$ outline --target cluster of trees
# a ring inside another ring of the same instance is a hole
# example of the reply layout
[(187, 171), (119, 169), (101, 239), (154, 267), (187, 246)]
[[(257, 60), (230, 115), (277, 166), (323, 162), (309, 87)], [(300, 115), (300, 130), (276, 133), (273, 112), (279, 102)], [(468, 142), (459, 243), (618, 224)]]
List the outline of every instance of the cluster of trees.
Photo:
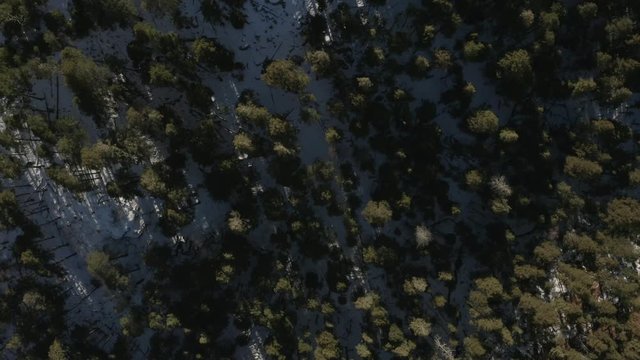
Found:
[[(32, 146), (51, 180), (75, 192), (90, 191), (92, 185), (78, 175), (80, 170), (112, 170), (115, 179), (105, 186), (112, 197), (151, 196), (160, 199), (161, 229), (170, 238), (193, 221), (195, 201), (183, 170), (195, 160), (211, 196), (229, 207), (216, 235), (190, 257), (179, 256), (164, 244), (150, 248), (142, 265), (153, 271), (143, 282), (143, 301), (134, 305), (130, 297), (136, 286), (108, 249), (87, 254), (87, 271), (122, 302), (119, 339), (112, 349), (101, 349), (88, 339), (89, 328), (66, 328), (61, 268), (37, 245), (42, 236), (20, 209), (18, 196), (9, 189), (0, 191), (0, 235), (17, 229), (19, 235), (0, 265), (15, 275), (5, 277), (8, 290), (0, 296), (0, 322), (14, 325), (3, 340), (6, 357), (53, 359), (103, 357), (129, 358), (129, 345), (151, 332), (149, 357), (232, 358), (237, 347), (248, 345), (254, 325), (267, 330), (263, 350), (272, 358), (455, 358), (638, 358), (640, 343), (636, 235), (640, 229), (640, 203), (636, 195), (640, 179), (636, 129), (616, 110), (635, 95), (639, 73), (637, 18), (640, 6), (629, 1), (587, 1), (576, 3), (519, 0), (500, 5), (480, 1), (427, 0), (407, 8), (407, 26), (371, 18), (344, 3), (319, 2), (321, 14), (307, 20), (302, 31), (308, 45), (304, 55), (266, 61), (261, 81), (300, 108), (298, 112), (279, 115), (259, 100), (265, 98), (247, 88), (228, 110), (238, 117), (242, 129), (229, 135), (224, 123), (227, 113), (212, 110), (212, 90), (200, 75), (243, 70), (219, 39), (184, 35), (190, 26), (181, 13), (182, 0), (147, 1), (113, 0), (73, 0), (69, 20), (60, 11), (47, 12), (44, 1), (11, 0), (0, 3), (0, 21), (6, 43), (0, 48), (0, 92), (4, 126), (0, 136), (0, 177), (14, 185), (27, 165), (18, 160), (24, 146)], [(34, 80), (60, 76), (75, 95), (75, 104), (96, 123), (36, 108), (28, 92)], [(93, 32), (117, 27), (134, 34), (126, 53), (95, 59), (70, 43)], [(297, 119), (322, 126), (332, 157), (305, 164), (300, 158)], [(228, 21), (236, 28), (244, 26), (243, 1), (201, 1), (202, 15), (215, 26)], [(311, 92), (311, 74), (331, 80), (332, 94), (327, 104), (320, 104)], [(171, 18), (176, 31), (158, 31), (149, 15)], [(159, 105), (148, 97), (148, 90), (175, 98)], [(425, 82), (440, 89), (438, 96), (424, 95)], [(330, 26), (333, 46), (327, 46), (323, 34)], [(473, 83), (480, 73), (483, 83)]]

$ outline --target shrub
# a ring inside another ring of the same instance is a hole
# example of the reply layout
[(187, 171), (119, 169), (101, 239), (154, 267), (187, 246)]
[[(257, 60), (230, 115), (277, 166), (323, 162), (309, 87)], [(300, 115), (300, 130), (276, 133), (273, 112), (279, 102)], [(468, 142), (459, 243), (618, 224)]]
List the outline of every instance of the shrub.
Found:
[(585, 180), (594, 178), (601, 175), (603, 171), (602, 167), (598, 163), (578, 157), (574, 156), (567, 156), (565, 162), (564, 171), (567, 175), (581, 179)]
[(470, 131), (476, 134), (489, 134), (494, 133), (498, 130), (499, 124), (499, 120), (497, 116), (490, 110), (478, 110), (467, 120), (467, 124)]
[(366, 221), (373, 225), (382, 226), (391, 219), (392, 215), (392, 211), (387, 201), (369, 201), (363, 210), (362, 214)]
[(306, 88), (310, 81), (307, 75), (297, 66), (291, 60), (276, 60), (268, 65), (266, 71), (262, 76), (262, 78), (268, 85), (279, 88), (286, 91), (296, 93), (301, 93)]

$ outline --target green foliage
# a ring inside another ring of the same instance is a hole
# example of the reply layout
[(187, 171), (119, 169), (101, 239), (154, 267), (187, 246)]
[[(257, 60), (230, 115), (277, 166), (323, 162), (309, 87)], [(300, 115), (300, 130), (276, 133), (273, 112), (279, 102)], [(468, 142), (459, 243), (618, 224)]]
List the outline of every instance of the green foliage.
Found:
[(562, 254), (561, 250), (553, 243), (549, 241), (545, 241), (539, 245), (534, 249), (534, 255), (536, 259), (544, 264), (554, 263)]
[(517, 132), (511, 129), (502, 129), (499, 134), (499, 138), (501, 142), (509, 144), (517, 142), (519, 138), (519, 136)]
[(486, 350), (483, 346), (481, 342), (475, 337), (468, 337), (464, 339), (464, 348), (466, 353), (472, 358), (480, 358), (486, 354)]
[(32, 115), (27, 117), (26, 122), (27, 125), (30, 130), (43, 141), (49, 143), (54, 143), (56, 138), (50, 126), (42, 116), (38, 115)]
[(67, 47), (61, 51), (61, 59), (60, 70), (64, 77), (65, 81), (75, 94), (75, 99), (80, 109), (85, 113), (100, 116), (104, 116), (104, 110), (106, 106), (105, 99), (107, 95), (110, 73), (106, 68), (99, 66), (91, 59), (87, 57), (78, 49)]
[(522, 94), (522, 91), (530, 87), (533, 79), (533, 70), (529, 54), (524, 48), (506, 53), (497, 63), (498, 69), (497, 75), (499, 79), (501, 79), (508, 90), (514, 95)]
[(290, 60), (275, 60), (268, 65), (266, 71), (262, 76), (262, 78), (268, 85), (279, 88), (285, 91), (296, 93), (301, 93), (307, 86), (310, 80), (304, 72)]
[(81, 155), (81, 150), (86, 140), (87, 135), (77, 120), (69, 117), (62, 117), (55, 123), (56, 133), (60, 136), (56, 144), (59, 153), (64, 156), (64, 158), (75, 163), (79, 162)]
[(431, 232), (426, 226), (422, 225), (418, 225), (415, 229), (415, 235), (414, 233), (415, 238), (416, 246), (419, 249), (423, 249), (427, 247), (429, 243), (431, 243), (433, 236)]
[(478, 62), (483, 60), (486, 55), (487, 50), (487, 46), (483, 43), (476, 40), (471, 40), (464, 43), (463, 52), (464, 57), (467, 61)]
[(120, 156), (120, 151), (117, 147), (101, 142), (99, 142), (89, 147), (82, 148), (81, 153), (82, 164), (87, 167), (93, 169), (101, 169), (110, 165), (116, 161)]
[(521, 20), (523, 26), (528, 29), (529, 28), (534, 24), (535, 20), (536, 17), (534, 12), (530, 9), (523, 9), (520, 14), (520, 22)]
[(567, 175), (578, 178), (578, 179), (587, 180), (593, 179), (601, 175), (603, 171), (602, 167), (598, 163), (589, 160), (574, 156), (567, 156), (565, 162), (564, 171)]
[(475, 112), (472, 116), (467, 119), (467, 125), (470, 131), (476, 134), (483, 135), (489, 134), (497, 132), (499, 125), (499, 120), (493, 111), (489, 110), (480, 110)]
[(393, 214), (388, 202), (384, 201), (369, 201), (366, 205), (362, 212), (362, 215), (366, 221), (373, 225), (378, 226), (382, 226), (390, 220)]
[(594, 254), (598, 251), (599, 245), (588, 236), (584, 235), (580, 235), (574, 232), (571, 232), (564, 235), (564, 243), (573, 249), (581, 253), (588, 254)]
[(177, 78), (166, 65), (157, 63), (150, 66), (149, 71), (149, 80), (152, 85), (161, 86), (170, 86), (175, 84)]
[(68, 359), (68, 355), (61, 342), (57, 339), (55, 339), (50, 346), (48, 350), (48, 359), (51, 360), (66, 360)]
[(424, 75), (429, 69), (431, 65), (429, 61), (426, 57), (420, 55), (415, 58), (415, 59), (413, 63), (414, 72), (419, 75)]
[(129, 126), (134, 129), (140, 131), (145, 134), (154, 135), (159, 135), (164, 128), (165, 120), (163, 115), (158, 110), (147, 107), (137, 109), (134, 107), (130, 107), (126, 113)]
[(622, 16), (624, 17), (615, 18), (605, 26), (605, 31), (607, 35), (610, 42), (616, 43), (624, 39), (631, 34), (634, 30), (635, 25), (633, 20), (628, 16)]
[(320, 113), (315, 108), (311, 107), (305, 107), (301, 109), (300, 114), (301, 119), (306, 123), (316, 123), (320, 121), (321, 117)]
[(615, 126), (613, 122), (609, 120), (603, 119), (598, 119), (591, 122), (593, 128), (596, 133), (603, 135), (612, 134), (615, 130)]
[(140, 184), (144, 189), (148, 191), (153, 195), (159, 197), (165, 196), (168, 192), (168, 186), (157, 171), (151, 167), (147, 167), (143, 172), (140, 178)]
[(420, 337), (428, 337), (431, 332), (431, 324), (424, 319), (422, 318), (414, 318), (409, 322), (409, 327), (411, 331), (415, 336)]
[(146, 22), (137, 22), (133, 27), (133, 32), (136, 39), (137, 40), (144, 43), (155, 42), (160, 38), (162, 34), (155, 28), (153, 24)]
[(9, 155), (0, 154), (0, 176), (10, 179), (17, 179), (21, 175), (22, 171), (22, 165), (13, 157)]
[(192, 45), (192, 50), (194, 54), (196, 61), (204, 63), (211, 64), (213, 59), (216, 55), (217, 50), (215, 44), (211, 40), (204, 38), (199, 38), (194, 41)]
[(511, 187), (504, 176), (493, 176), (490, 181), (489, 184), (492, 194), (500, 198), (507, 198), (511, 196), (513, 191), (512, 191)]
[(368, 93), (369, 92), (374, 88), (374, 84), (373, 83), (369, 77), (358, 77), (357, 79), (356, 77), (356, 82), (359, 89), (360, 90), (364, 93)]
[(142, 0), (142, 5), (144, 9), (158, 15), (172, 15), (179, 11), (182, 0)]
[(5, 230), (13, 228), (19, 225), (21, 220), (22, 216), (20, 212), (17, 200), (14, 193), (8, 190), (4, 190), (0, 192), (0, 230)]
[(128, 287), (129, 283), (129, 279), (126, 275), (122, 274), (118, 268), (112, 264), (108, 254), (100, 251), (93, 251), (87, 255), (87, 268), (90, 274), (104, 282), (107, 287), (113, 290), (117, 289), (122, 290)]
[(316, 343), (317, 345), (314, 351), (314, 358), (319, 360), (323, 360), (338, 359), (341, 353), (339, 343), (333, 334), (327, 331), (321, 331), (316, 338)]
[(572, 91), (572, 95), (576, 96), (580, 96), (591, 93), (595, 92), (597, 89), (597, 83), (591, 78), (581, 78), (574, 82), (570, 82), (569, 85)]
[(603, 76), (597, 79), (598, 87), (598, 96), (603, 102), (615, 105), (627, 101), (633, 94), (631, 90), (625, 86), (624, 77), (612, 75), (613, 76)]
[(589, 1), (578, 5), (577, 8), (579, 14), (584, 20), (589, 21), (595, 18), (596, 18), (598, 11), (598, 5), (593, 2)]
[(250, 102), (239, 104), (236, 108), (236, 113), (241, 119), (249, 121), (256, 124), (266, 124), (272, 116), (269, 111), (265, 108), (254, 104)]
[(592, 302), (592, 290), (595, 279), (595, 274), (585, 270), (564, 263), (560, 263), (558, 266), (559, 276), (560, 280), (566, 285), (570, 293), (580, 297), (583, 301)]
[(126, 336), (132, 337), (136, 337), (142, 334), (144, 330), (144, 320), (140, 311), (133, 310), (128, 313), (119, 319), (119, 322), (122, 329), (122, 333)]
[(52, 180), (70, 190), (74, 192), (80, 192), (87, 191), (90, 187), (90, 185), (82, 181), (68, 170), (66, 168), (58, 166), (53, 166), (47, 169), (47, 174)]
[(443, 70), (447, 71), (453, 66), (454, 62), (453, 54), (449, 51), (445, 49), (437, 49), (434, 53), (433, 62), (435, 67)]
[(412, 277), (405, 280), (403, 286), (404, 293), (408, 295), (413, 296), (420, 295), (426, 291), (428, 286), (426, 280), (426, 279), (418, 277)]
[(584, 207), (585, 203), (583, 199), (578, 196), (574, 191), (573, 193), (571, 186), (570, 186), (564, 182), (557, 183), (557, 193), (560, 198), (566, 207), (570, 209), (580, 209)]
[(229, 228), (233, 233), (240, 234), (244, 234), (248, 232), (250, 228), (249, 220), (244, 219), (238, 211), (232, 211), (229, 216), (227, 223)]
[(490, 205), (491, 210), (494, 214), (501, 215), (505, 215), (511, 212), (511, 207), (509, 204), (508, 200), (504, 198), (495, 198), (497, 199), (492, 199)]
[(130, 23), (137, 13), (134, 3), (130, 0), (74, 0), (74, 5), (72, 15), (74, 21), (74, 25), (77, 31), (81, 33), (87, 33), (96, 25), (102, 28), (110, 28), (117, 24), (122, 25)]
[(252, 153), (255, 151), (255, 147), (251, 138), (248, 134), (244, 133), (239, 133), (234, 136), (233, 144), (237, 151), (244, 153)]
[(327, 142), (331, 144), (335, 144), (339, 142), (341, 140), (341, 136), (339, 131), (335, 128), (331, 127), (326, 130), (325, 134), (325, 138)]
[(271, 138), (285, 142), (289, 141), (295, 133), (295, 129), (291, 125), (290, 123), (286, 121), (276, 117), (271, 117), (268, 122), (267, 127), (268, 133)]
[(467, 186), (474, 190), (478, 190), (484, 182), (484, 178), (479, 170), (473, 169), (472, 169), (465, 174), (465, 182)]
[(331, 70), (331, 59), (328, 53), (322, 50), (315, 51), (309, 52), (305, 55), (307, 60), (311, 65), (312, 71), (318, 74), (328, 74)]
[(526, 313), (530, 314), (535, 325), (541, 327), (548, 327), (557, 325), (559, 322), (559, 316), (553, 304), (544, 301), (527, 293), (525, 293), (520, 299), (518, 307)]
[(636, 186), (640, 185), (640, 169), (634, 169), (628, 173), (628, 178), (630, 185), (635, 186)]
[(630, 198), (618, 198), (610, 201), (607, 205), (606, 212), (604, 216), (604, 219), (606, 223), (612, 231), (621, 232), (626, 232), (631, 233), (640, 230), (640, 217), (637, 215), (640, 214), (640, 203), (638, 200)]

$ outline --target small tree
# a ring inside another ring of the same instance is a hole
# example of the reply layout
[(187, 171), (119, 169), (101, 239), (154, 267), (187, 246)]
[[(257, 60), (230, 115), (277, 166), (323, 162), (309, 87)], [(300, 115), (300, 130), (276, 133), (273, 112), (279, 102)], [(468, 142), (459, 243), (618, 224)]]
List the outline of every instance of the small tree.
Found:
[(79, 192), (83, 191), (88, 190), (90, 185), (86, 183), (83, 183), (80, 179), (70, 172), (65, 168), (60, 166), (52, 166), (46, 170), (48, 175), (52, 180), (70, 190), (75, 192)]
[(405, 280), (403, 285), (403, 289), (406, 294), (410, 296), (420, 295), (425, 292), (428, 286), (426, 279), (419, 277), (412, 277)]
[(496, 198), (491, 200), (490, 208), (493, 213), (499, 215), (504, 215), (508, 214), (511, 210), (511, 206), (509, 204), (508, 200), (504, 198)]
[(107, 166), (116, 160), (119, 149), (111, 145), (99, 142), (90, 147), (86, 147), (81, 150), (81, 154), (82, 164), (87, 167), (93, 169), (101, 169)]
[(624, 17), (615, 18), (605, 26), (605, 31), (608, 35), (608, 39), (611, 43), (615, 44), (620, 41), (625, 39), (629, 35), (633, 33), (635, 26), (635, 24), (632, 18), (628, 16), (622, 16)]
[(266, 72), (262, 76), (262, 78), (268, 85), (279, 88), (286, 91), (296, 93), (301, 93), (306, 88), (310, 81), (307, 75), (297, 66), (291, 60), (275, 60), (267, 66)]
[(512, 190), (510, 186), (507, 182), (505, 176), (493, 176), (490, 181), (490, 187), (493, 194), (498, 197), (505, 198), (512, 196)]
[(429, 322), (422, 318), (414, 318), (410, 321), (409, 326), (409, 328), (414, 335), (420, 337), (428, 337), (431, 332), (431, 325)]
[(531, 79), (533, 72), (530, 56), (527, 51), (523, 49), (512, 51), (504, 55), (498, 62), (498, 70), (499, 68), (498, 76), (507, 80), (527, 82)]
[(479, 41), (475, 40), (470, 40), (465, 43), (463, 49), (463, 55), (466, 61), (477, 62), (483, 60), (487, 51), (487, 46), (483, 43)]
[(471, 117), (467, 119), (467, 124), (470, 131), (476, 134), (484, 135), (494, 133), (498, 130), (499, 124), (499, 120), (495, 113), (490, 110), (479, 110), (474, 113)]
[(611, 201), (607, 204), (606, 214), (605, 214), (604, 218), (608, 226), (614, 231), (627, 232), (631, 233), (640, 229), (640, 203), (638, 200), (630, 198), (619, 198)]
[(415, 229), (415, 237), (416, 247), (419, 249), (423, 249), (427, 247), (432, 240), (432, 234), (430, 230), (424, 225), (418, 225)]
[(168, 191), (168, 186), (160, 176), (157, 171), (150, 167), (147, 167), (143, 172), (140, 179), (140, 184), (144, 189), (148, 191), (153, 195), (158, 197), (162, 197), (166, 195)]
[(192, 46), (192, 50), (195, 58), (197, 62), (204, 63), (208, 65), (213, 65), (217, 50), (215, 43), (208, 39), (204, 38), (198, 38), (193, 42)]
[(586, 21), (590, 21), (596, 17), (598, 12), (598, 6), (596, 3), (592, 2), (589, 1), (578, 5), (577, 8), (579, 15)]
[(311, 65), (311, 67), (314, 72), (318, 74), (327, 74), (331, 69), (331, 61), (330, 57), (328, 53), (322, 50), (315, 51), (309, 52), (305, 55), (307, 60)]
[(597, 83), (591, 78), (580, 78), (574, 82), (570, 82), (569, 87), (571, 88), (573, 96), (580, 96), (591, 93), (595, 92), (597, 89)]
[(233, 140), (233, 144), (237, 151), (241, 152), (242, 153), (251, 153), (255, 151), (255, 147), (251, 138), (250, 138), (248, 134), (244, 133), (240, 133), (236, 135), (235, 135)]
[(176, 77), (166, 65), (157, 63), (150, 66), (149, 71), (149, 77), (151, 85), (162, 86), (169, 86), (173, 85), (176, 81)]
[(597, 163), (589, 160), (574, 156), (567, 156), (565, 160), (564, 171), (567, 175), (578, 178), (584, 180), (594, 179), (602, 174), (603, 170), (601, 166)]
[(535, 18), (535, 14), (532, 10), (528, 9), (526, 9), (521, 11), (520, 16), (521, 23), (522, 23), (524, 27), (528, 29), (529, 28), (534, 24)]
[(480, 189), (480, 188), (484, 182), (484, 178), (482, 174), (479, 170), (473, 169), (472, 169), (465, 174), (465, 184), (470, 188), (474, 190), (476, 190)]
[(94, 276), (101, 280), (111, 289), (122, 289), (127, 287), (129, 280), (127, 276), (122, 274), (110, 261), (109, 255), (100, 251), (93, 251), (87, 255), (87, 264), (88, 270), (92, 276)]
[(105, 103), (103, 98), (106, 94), (110, 73), (106, 68), (99, 66), (91, 59), (87, 57), (78, 49), (66, 47), (61, 53), (61, 62), (60, 69), (64, 77), (65, 81), (72, 90), (76, 96), (77, 103), (81, 110), (87, 113), (97, 115), (103, 110)]
[(417, 75), (423, 75), (428, 71), (430, 67), (430, 63), (428, 59), (425, 57), (420, 55), (415, 58), (415, 59), (413, 63), (413, 67), (414, 71)]
[(391, 219), (393, 214), (391, 209), (387, 201), (369, 201), (366, 205), (362, 212), (364, 219), (371, 224), (377, 226), (382, 226)]
[(486, 350), (483, 346), (481, 342), (475, 337), (468, 337), (464, 339), (464, 347), (467, 354), (472, 358), (480, 358), (486, 354)]
[(326, 141), (330, 144), (335, 144), (339, 142), (341, 138), (340, 132), (335, 128), (331, 127), (327, 129), (325, 133), (325, 137)]
[(519, 138), (519, 136), (517, 132), (511, 129), (502, 129), (499, 134), (499, 137), (500, 141), (506, 144), (509, 144), (517, 142)]
[(323, 360), (338, 359), (340, 356), (340, 344), (337, 340), (333, 334), (327, 331), (322, 331), (316, 338), (317, 347), (314, 352), (314, 358), (319, 360)]
[(251, 102), (239, 104), (236, 108), (236, 113), (241, 119), (249, 121), (256, 124), (266, 124), (272, 116), (268, 110), (262, 106), (258, 106)]
[(13, 157), (8, 155), (0, 154), (0, 175), (6, 178), (12, 179), (16, 179), (20, 176), (22, 171), (22, 167), (20, 163)]
[(634, 169), (628, 173), (628, 178), (630, 185), (635, 186), (636, 186), (640, 185), (640, 169)]
[(434, 66), (442, 70), (447, 71), (453, 66), (453, 60), (454, 62), (453, 56), (451, 52), (445, 49), (437, 49), (434, 53)]
[(530, 87), (533, 79), (533, 69), (530, 57), (527, 51), (522, 49), (506, 53), (498, 62), (498, 70), (497, 75), (503, 82), (509, 93), (513, 96), (518, 96), (523, 95), (524, 91)]
[(51, 360), (67, 360), (68, 358), (67, 352), (64, 348), (60, 341), (57, 339), (55, 339), (50, 346), (48, 350), (48, 359)]
[(249, 223), (246, 219), (242, 218), (240, 213), (237, 211), (232, 211), (229, 216), (227, 223), (229, 228), (233, 233), (240, 234), (245, 234), (249, 229)]

